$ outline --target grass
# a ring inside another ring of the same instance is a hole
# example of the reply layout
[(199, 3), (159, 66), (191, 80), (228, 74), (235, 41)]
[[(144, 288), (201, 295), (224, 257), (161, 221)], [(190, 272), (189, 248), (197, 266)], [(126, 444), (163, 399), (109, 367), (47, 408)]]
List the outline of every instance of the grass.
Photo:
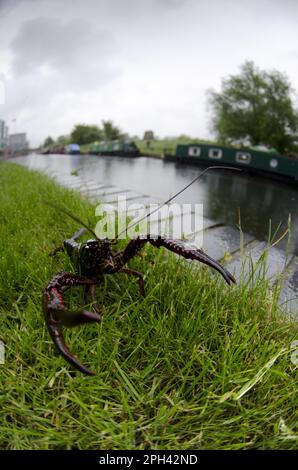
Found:
[(145, 140), (140, 139), (136, 139), (135, 142), (141, 153), (145, 155), (152, 155), (158, 157), (162, 157), (165, 153), (170, 154), (174, 154), (176, 150), (177, 144), (206, 143), (212, 143), (208, 141), (197, 138), (192, 138), (186, 135), (182, 135), (178, 137), (160, 139), (156, 139), (150, 142), (149, 148)]
[[(46, 200), (65, 205), (78, 216), (94, 224), (94, 208), (76, 194), (57, 186), (47, 178), (18, 166), (1, 162), (0, 167), (0, 214), (1, 220), (0, 245), (0, 306), (1, 324), (0, 337), (6, 346), (6, 361), (0, 368), (1, 389), (0, 396), (0, 449), (275, 449), (297, 449), (297, 369), (291, 361), (290, 345), (297, 337), (297, 325), (280, 317), (277, 301), (277, 289), (270, 290), (265, 280), (261, 277), (252, 288), (249, 283), (231, 288), (225, 286), (221, 278), (205, 267), (194, 269), (175, 257), (152, 247), (145, 249), (142, 257), (135, 258), (130, 265), (146, 274), (146, 299), (140, 299), (135, 281), (122, 274), (106, 277), (105, 283), (98, 293), (98, 300), (102, 306), (103, 320), (101, 324), (69, 330), (65, 334), (71, 350), (88, 366), (97, 372), (96, 377), (88, 377), (74, 371), (55, 351), (45, 327), (41, 309), (41, 293), (52, 275), (63, 269), (73, 270), (64, 252), (51, 259), (47, 254), (79, 227), (73, 222), (42, 202)], [(71, 304), (79, 304), (78, 289), (64, 295)]]

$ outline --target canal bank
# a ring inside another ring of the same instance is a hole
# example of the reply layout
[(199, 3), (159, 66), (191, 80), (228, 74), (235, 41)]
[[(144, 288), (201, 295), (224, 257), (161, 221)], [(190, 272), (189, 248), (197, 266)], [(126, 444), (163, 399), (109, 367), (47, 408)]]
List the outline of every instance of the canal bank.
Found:
[[(297, 389), (297, 368), (294, 361), (297, 325), (281, 319), (274, 290), (266, 289), (266, 283), (259, 282), (254, 286), (227, 286), (219, 275), (207, 267), (191, 270), (167, 252), (149, 246), (129, 263), (131, 267), (145, 274), (146, 298), (140, 298), (136, 281), (123, 273), (107, 276), (98, 291), (103, 322), (74, 328), (64, 332), (72, 351), (97, 374), (93, 377), (87, 377), (75, 371), (56, 354), (46, 329), (41, 307), (41, 293), (53, 275), (62, 270), (73, 271), (74, 267), (65, 253), (49, 254), (79, 227), (73, 220), (60, 214), (43, 201), (50, 200), (59, 205), (63, 204), (79, 217), (95, 222), (94, 209), (77, 191), (69, 191), (43, 175), (9, 163), (0, 164), (1, 190), (0, 198), (1, 224), (0, 291), (2, 320), (1, 337), (7, 347), (5, 363), (0, 369), (1, 380), (5, 385), (6, 400), (1, 404), (1, 421), (14, 417), (4, 429), (0, 437), (3, 448), (73, 448), (74, 442), (82, 449), (98, 447), (110, 449), (111, 443), (118, 448), (148, 448), (152, 442), (154, 447), (172, 449), (280, 449), (295, 448)], [(67, 305), (81, 306), (81, 293), (74, 288), (63, 294)]]
[[(237, 278), (247, 278), (251, 260), (257, 272), (267, 247), (267, 239), (271, 217), (271, 238), (276, 230), (276, 224), (281, 224), (273, 241), (278, 239), (288, 226), (288, 210), (289, 200), (294, 206), (297, 196), (297, 190), (286, 185), (254, 178), (222, 171), (214, 171), (209, 173), (177, 198), (177, 202), (186, 203), (202, 203), (204, 207), (204, 251), (217, 260), (225, 260), (228, 268), (234, 272)], [(113, 205), (122, 194), (131, 202), (147, 204), (162, 202), (185, 185), (198, 174), (198, 169), (182, 167), (157, 160), (141, 158), (131, 160), (119, 157), (100, 157), (76, 155), (72, 156), (51, 155), (47, 156), (32, 155), (18, 158), (14, 161), (33, 169), (37, 169), (56, 179), (60, 184), (76, 190), (93, 202), (102, 201)], [(292, 219), (292, 245), (288, 245), (286, 238), (276, 246), (271, 247), (267, 252), (267, 277), (272, 285), (280, 275), (285, 278), (284, 287), (279, 300), (294, 314), (298, 309), (298, 278), (297, 245), (297, 218)], [(250, 230), (245, 230), (248, 221)], [(239, 231), (239, 220), (243, 231)], [(267, 221), (268, 226), (264, 229)]]
[[(204, 217), (214, 220), (219, 221), (228, 226), (238, 226), (240, 221), (242, 230), (260, 240), (267, 240), (271, 224), (271, 234), (279, 227), (280, 234), (288, 228), (289, 213), (291, 217), (291, 251), (298, 256), (298, 216), (297, 212), (298, 198), (298, 188), (279, 182), (238, 172), (211, 170), (174, 200), (180, 203), (199, 203), (204, 205)], [(23, 157), (19, 157), (15, 160), (30, 167), (40, 169), (48, 174), (56, 173), (58, 168), (61, 175), (70, 175), (74, 173), (86, 181), (92, 179), (113, 186), (123, 188), (164, 201), (184, 187), (198, 175), (203, 168), (164, 161), (165, 160), (142, 157), (130, 159), (123, 157), (97, 157), (90, 155), (34, 155)], [(288, 242), (284, 239), (279, 246), (285, 250)]]

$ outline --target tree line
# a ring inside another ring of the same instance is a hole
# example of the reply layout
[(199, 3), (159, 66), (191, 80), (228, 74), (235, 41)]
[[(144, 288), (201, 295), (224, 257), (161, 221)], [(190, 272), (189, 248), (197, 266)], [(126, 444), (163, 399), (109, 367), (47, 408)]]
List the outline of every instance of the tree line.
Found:
[(81, 145), (88, 144), (92, 143), (96, 141), (107, 140), (113, 140), (123, 138), (128, 136), (124, 133), (110, 120), (103, 120), (101, 126), (96, 125), (80, 124), (76, 124), (69, 135), (60, 135), (55, 141), (50, 135), (46, 138), (43, 144), (44, 147), (48, 147), (52, 145), (56, 145), (62, 147), (70, 143), (75, 143)]
[[(221, 91), (207, 90), (209, 108), (211, 109), (211, 130), (217, 142), (224, 145), (260, 146), (277, 150), (280, 153), (298, 155), (298, 111), (294, 104), (295, 93), (287, 76), (276, 70), (268, 71), (259, 69), (252, 61), (246, 61), (240, 68), (240, 73), (224, 78), (221, 84)], [(75, 125), (69, 136), (59, 136), (55, 141), (50, 136), (44, 141), (45, 147), (55, 144), (63, 146), (71, 142), (81, 145), (103, 140), (112, 140), (127, 137), (111, 120), (102, 120), (102, 126), (82, 124)], [(149, 148), (151, 141), (156, 139), (152, 131), (145, 131), (143, 138)]]

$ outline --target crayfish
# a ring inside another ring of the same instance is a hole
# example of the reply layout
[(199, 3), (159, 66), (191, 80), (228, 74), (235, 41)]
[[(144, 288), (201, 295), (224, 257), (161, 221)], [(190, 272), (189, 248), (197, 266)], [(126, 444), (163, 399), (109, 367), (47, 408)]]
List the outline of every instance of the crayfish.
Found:
[[(78, 370), (88, 375), (96, 375), (83, 365), (79, 361), (69, 350), (64, 340), (62, 326), (74, 326), (86, 323), (101, 321), (100, 309), (96, 301), (96, 286), (102, 283), (104, 275), (109, 275), (120, 272), (137, 277), (140, 293), (144, 298), (145, 294), (143, 275), (139, 272), (125, 267), (128, 262), (139, 253), (147, 242), (157, 248), (163, 247), (190, 260), (195, 260), (205, 264), (218, 271), (229, 285), (235, 282), (234, 276), (220, 264), (198, 248), (183, 241), (162, 236), (154, 237), (148, 235), (144, 237), (138, 236), (130, 240), (124, 250), (116, 252), (112, 251), (113, 241), (106, 238), (100, 240), (93, 231), (81, 221), (66, 210), (62, 210), (66, 215), (85, 226), (64, 242), (64, 247), (67, 253), (77, 266), (78, 274), (67, 272), (61, 272), (53, 277), (43, 292), (43, 309), (48, 329), (54, 343), (59, 353)], [(87, 304), (88, 295), (91, 296), (93, 311), (82, 309), (76, 312), (68, 310), (63, 299), (63, 291), (74, 286), (83, 286), (83, 304)], [(184, 191), (209, 170), (220, 169), (239, 171), (236, 167), (214, 166), (204, 170), (187, 185), (171, 197), (159, 207), (144, 217), (147, 218), (167, 204)], [(85, 233), (86, 228), (95, 238), (81, 243), (76, 241)], [(53, 204), (48, 204), (56, 208), (61, 209)]]
[[(136, 237), (130, 240), (124, 250), (116, 252), (112, 250), (113, 241), (106, 239), (92, 239), (81, 243), (77, 241), (84, 233), (86, 229), (81, 229), (70, 238), (64, 241), (64, 248), (72, 260), (76, 262), (79, 274), (68, 272), (61, 272), (53, 277), (43, 292), (43, 309), (48, 329), (54, 343), (59, 353), (78, 370), (88, 375), (95, 374), (83, 365), (79, 361), (69, 350), (64, 340), (62, 326), (73, 326), (91, 322), (97, 322), (101, 320), (100, 310), (96, 300), (96, 286), (102, 283), (104, 275), (109, 275), (121, 272), (136, 277), (138, 283), (141, 296), (145, 297), (144, 281), (143, 276), (140, 272), (125, 267), (128, 262), (139, 253), (147, 242), (157, 248), (163, 247), (187, 259), (196, 260), (213, 268), (219, 272), (228, 284), (235, 283), (233, 276), (221, 265), (202, 251), (184, 241), (161, 237), (151, 238), (148, 234), (147, 238)], [(76, 312), (68, 310), (63, 299), (63, 291), (74, 286), (83, 286), (83, 304), (87, 304), (88, 295), (91, 295), (93, 311), (82, 309)]]

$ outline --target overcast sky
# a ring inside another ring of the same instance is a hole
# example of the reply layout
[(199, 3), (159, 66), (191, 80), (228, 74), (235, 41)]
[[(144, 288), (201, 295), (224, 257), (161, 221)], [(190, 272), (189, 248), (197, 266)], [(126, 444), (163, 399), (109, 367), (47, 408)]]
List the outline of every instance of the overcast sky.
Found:
[(5, 103), (0, 105), (0, 119), (4, 118), (12, 131), (26, 131), (31, 145), (38, 145), (48, 135), (56, 136), (69, 133), (73, 125), (79, 122), (100, 124), (102, 119), (111, 119), (127, 133), (143, 135), (144, 130), (151, 129), (159, 136), (171, 136), (185, 133), (203, 138), (210, 137), (206, 92), (210, 87), (220, 91), (221, 78), (239, 72), (239, 67), (247, 58), (263, 69), (276, 69), (288, 75), (294, 88), (298, 91), (298, 0), (0, 0), (0, 79), (5, 89)]

